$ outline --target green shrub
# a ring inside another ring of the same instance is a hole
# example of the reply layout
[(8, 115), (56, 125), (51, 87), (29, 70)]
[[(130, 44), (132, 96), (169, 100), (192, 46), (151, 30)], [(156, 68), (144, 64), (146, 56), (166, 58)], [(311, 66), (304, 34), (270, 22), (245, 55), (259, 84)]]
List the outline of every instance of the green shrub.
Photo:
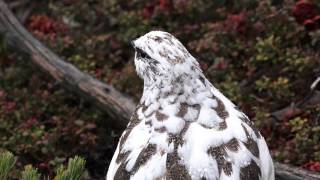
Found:
[[(56, 173), (55, 180), (80, 180), (80, 179), (83, 174), (85, 170), (85, 161), (82, 157), (76, 156), (73, 158), (69, 159), (67, 168), (66, 168), (62, 165), (61, 164)], [(0, 176), (1, 180), (6, 180), (10, 177), (9, 176), (10, 171), (14, 168), (16, 160), (16, 157), (10, 152), (2, 152), (4, 153), (0, 153)], [(21, 174), (21, 179), (24, 180), (39, 180), (41, 176), (38, 172), (38, 169), (33, 167), (32, 165), (26, 165), (23, 172)]]
[(16, 161), (16, 159), (12, 153), (8, 152), (2, 152), (4, 153), (0, 153), (0, 179), (2, 180), (6, 180), (8, 179), (10, 170), (12, 169)]
[(22, 173), (22, 180), (39, 180), (40, 178), (40, 174), (38, 174), (38, 170), (37, 169), (32, 167), (32, 165), (27, 165)]

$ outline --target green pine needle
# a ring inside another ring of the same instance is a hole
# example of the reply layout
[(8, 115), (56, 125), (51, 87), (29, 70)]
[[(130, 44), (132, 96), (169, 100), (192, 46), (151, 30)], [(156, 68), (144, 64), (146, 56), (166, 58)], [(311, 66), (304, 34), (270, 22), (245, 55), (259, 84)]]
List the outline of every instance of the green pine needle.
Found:
[(24, 167), (26, 168), (25, 169), (22, 173), (22, 180), (39, 180), (40, 178), (40, 174), (39, 174), (37, 169), (32, 167), (32, 165), (28, 165)]
[(78, 156), (74, 156), (76, 157), (72, 158), (69, 160), (67, 169), (66, 169), (62, 166), (59, 167), (57, 171), (57, 175), (55, 178), (55, 180), (79, 180), (81, 177), (84, 171), (85, 165), (85, 160), (82, 158)]
[(16, 161), (16, 157), (14, 157), (14, 155), (10, 152), (4, 152), (0, 154), (0, 179), (2, 180), (6, 180), (8, 179), (8, 175), (10, 171), (14, 165)]

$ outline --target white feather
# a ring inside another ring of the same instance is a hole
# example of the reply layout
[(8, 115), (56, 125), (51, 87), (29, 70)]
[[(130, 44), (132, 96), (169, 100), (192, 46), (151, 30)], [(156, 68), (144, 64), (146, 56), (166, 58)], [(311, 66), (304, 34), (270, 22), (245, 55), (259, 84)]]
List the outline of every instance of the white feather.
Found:
[[(136, 180), (168, 179), (170, 174), (169, 154), (177, 153), (173, 156), (176, 167), (185, 168), (185, 172), (175, 172), (182, 175), (186, 174), (195, 180), (201, 179), (203, 177), (210, 180), (237, 180), (245, 173), (243, 169), (250, 165), (258, 168), (253, 174), (259, 176), (261, 180), (274, 180), (274, 169), (271, 157), (265, 141), (247, 121), (242, 119), (247, 118), (243, 113), (236, 109), (235, 105), (210, 83), (203, 74), (198, 63), (178, 40), (168, 33), (159, 31), (152, 31), (134, 41), (134, 45), (137, 51), (142, 51), (147, 55), (135, 54), (135, 63), (137, 72), (144, 81), (144, 90), (137, 113), (138, 121), (132, 123), (122, 136), (125, 140), (123, 144), (118, 146), (108, 169), (107, 180), (112, 180), (120, 169), (120, 164), (125, 165), (124, 173)], [(253, 148), (257, 147), (259, 154), (258, 158), (247, 143), (253, 143)], [(121, 162), (116, 162), (117, 157), (125, 153), (129, 155), (122, 157)], [(145, 152), (148, 145), (153, 145), (157, 148)], [(215, 148), (220, 149), (220, 154), (210, 154)], [(226, 169), (221, 170), (221, 162), (224, 163)], [(131, 172), (134, 166), (138, 166), (137, 171)], [(228, 148), (228, 143), (234, 146)]]

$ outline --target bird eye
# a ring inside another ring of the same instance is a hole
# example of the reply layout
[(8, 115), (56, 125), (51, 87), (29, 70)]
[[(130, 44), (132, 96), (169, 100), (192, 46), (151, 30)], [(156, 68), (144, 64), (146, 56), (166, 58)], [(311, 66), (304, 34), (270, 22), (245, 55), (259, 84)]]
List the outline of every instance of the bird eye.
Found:
[(139, 49), (137, 49), (137, 54), (138, 58), (141, 58), (148, 59), (146, 58), (150, 59), (150, 56), (143, 51)]

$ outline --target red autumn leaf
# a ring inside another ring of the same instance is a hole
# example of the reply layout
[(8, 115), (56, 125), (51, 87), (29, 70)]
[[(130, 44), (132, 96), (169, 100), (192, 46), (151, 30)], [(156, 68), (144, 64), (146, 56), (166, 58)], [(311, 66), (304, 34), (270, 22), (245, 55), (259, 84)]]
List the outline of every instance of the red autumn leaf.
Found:
[(5, 92), (1, 90), (0, 91), (0, 98), (4, 97), (5, 96)]
[(95, 76), (98, 78), (102, 76), (103, 74), (103, 69), (96, 69), (95, 72)]
[(143, 17), (147, 19), (153, 16), (155, 9), (155, 5), (150, 3), (148, 3), (143, 9), (141, 14), (142, 16)]
[(216, 63), (214, 68), (218, 70), (223, 70), (227, 69), (228, 65), (228, 63), (224, 60), (222, 60)]
[(303, 0), (299, 0), (295, 5), (292, 10), (292, 14), (295, 18), (297, 22), (301, 24), (304, 23), (305, 20), (313, 18), (316, 14), (316, 5), (314, 3)]
[(48, 36), (50, 40), (52, 40), (56, 38), (56, 34), (59, 33), (65, 33), (67, 30), (67, 26), (64, 24), (60, 22), (58, 22), (52, 19), (45, 15), (32, 15), (27, 26), (29, 30), (33, 32), (36, 36), (40, 38), (45, 38), (43, 37)]
[(306, 30), (311, 31), (313, 31), (317, 29), (317, 24), (312, 19), (308, 19), (303, 22), (303, 23), (306, 29)]
[(16, 102), (12, 101), (8, 101), (10, 102), (5, 102), (4, 106), (5, 110), (5, 112), (9, 113), (15, 109), (16, 107)]
[(159, 2), (159, 6), (160, 10), (164, 11), (168, 11), (167, 10), (171, 9), (171, 1), (169, 0), (160, 0)]
[(314, 22), (317, 26), (317, 28), (320, 28), (320, 15), (318, 15), (314, 17), (313, 20)]
[(228, 16), (224, 23), (225, 27), (224, 27), (226, 31), (232, 32), (236, 32), (241, 34), (245, 33), (246, 29), (246, 28), (247, 14), (244, 12), (242, 12), (238, 14), (228, 15)]
[(320, 172), (320, 162), (309, 162), (305, 164), (302, 166), (302, 167), (311, 171), (316, 171)]

